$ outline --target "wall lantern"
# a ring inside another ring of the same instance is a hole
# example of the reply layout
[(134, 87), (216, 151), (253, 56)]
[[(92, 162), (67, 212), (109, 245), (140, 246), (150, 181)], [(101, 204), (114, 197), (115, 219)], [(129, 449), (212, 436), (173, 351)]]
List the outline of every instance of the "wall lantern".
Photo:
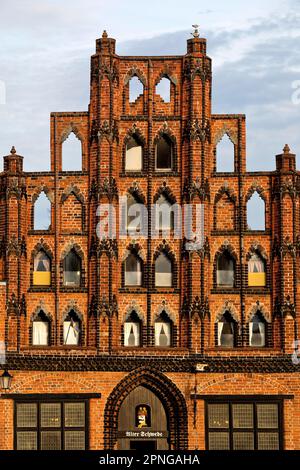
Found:
[(13, 377), (12, 376), (8, 371), (6, 368), (0, 378), (1, 380), (0, 385), (1, 383), (1, 388), (4, 390), (9, 390), (11, 386), (11, 382)]

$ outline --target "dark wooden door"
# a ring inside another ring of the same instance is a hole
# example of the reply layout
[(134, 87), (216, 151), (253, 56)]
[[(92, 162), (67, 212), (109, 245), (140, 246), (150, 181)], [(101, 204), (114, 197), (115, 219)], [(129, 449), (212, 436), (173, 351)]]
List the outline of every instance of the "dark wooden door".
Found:
[[(160, 399), (150, 390), (143, 386), (139, 386), (131, 392), (124, 400), (120, 408), (118, 420), (118, 449), (123, 450), (127, 450), (131, 449), (133, 445), (140, 446), (139, 442), (143, 442), (143, 450), (148, 446), (152, 449), (155, 444), (155, 449), (162, 450), (169, 450), (168, 437), (168, 431), (166, 411)], [(147, 415), (146, 426), (140, 427), (136, 412), (141, 408), (146, 411)], [(161, 433), (162, 437), (157, 438), (150, 436), (141, 437), (140, 432)], [(138, 434), (134, 437), (132, 434), (126, 437), (126, 432)], [(138, 443), (134, 444), (135, 440)]]

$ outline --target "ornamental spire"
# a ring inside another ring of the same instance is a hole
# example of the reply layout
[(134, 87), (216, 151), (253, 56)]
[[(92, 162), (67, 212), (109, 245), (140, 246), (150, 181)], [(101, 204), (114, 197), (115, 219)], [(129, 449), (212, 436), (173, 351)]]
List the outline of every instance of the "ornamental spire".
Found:
[(194, 30), (191, 34), (194, 38), (198, 38), (199, 36), (199, 25), (195, 24), (191, 26), (195, 29)]

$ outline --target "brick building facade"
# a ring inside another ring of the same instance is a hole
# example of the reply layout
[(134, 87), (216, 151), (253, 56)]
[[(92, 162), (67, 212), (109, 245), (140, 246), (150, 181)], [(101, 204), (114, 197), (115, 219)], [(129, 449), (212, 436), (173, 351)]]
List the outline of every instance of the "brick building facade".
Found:
[[(286, 144), (282, 153), (276, 156), (276, 171), (246, 172), (245, 116), (238, 114), (211, 114), (211, 61), (206, 54), (206, 41), (196, 33), (187, 42), (187, 53), (182, 56), (146, 57), (118, 56), (115, 51), (115, 40), (104, 34), (96, 42), (96, 52), (91, 59), (90, 102), (88, 112), (60, 112), (51, 114), (51, 170), (47, 172), (23, 172), (23, 158), (13, 149), (4, 159), (4, 169), (0, 176), (1, 246), (0, 257), (0, 339), (6, 345), (6, 368), (12, 376), (11, 388), (0, 394), (0, 449), (138, 449), (141, 445), (145, 449), (300, 449), (300, 398), (298, 365), (292, 361), (293, 343), (297, 336), (300, 295), (300, 173), (296, 171), (295, 158)], [(111, 204), (117, 211), (121, 196), (147, 207), (148, 235), (154, 214), (150, 209), (153, 203), (203, 205), (205, 243), (193, 252), (187, 248), (189, 240), (176, 238), (172, 225), (169, 237), (132, 237), (129, 230), (124, 237), (101, 239), (96, 235), (98, 204)], [(79, 139), (82, 151), (82, 169), (70, 172), (63, 167), (63, 147), (72, 133)], [(248, 226), (247, 205), (255, 195), (263, 205), (265, 227), (258, 229)], [(218, 171), (218, 149), (225, 136), (232, 146), (233, 168)], [(36, 225), (36, 206), (42, 193), (50, 205), (50, 225), (42, 229)], [(131, 80), (138, 80), (143, 90), (133, 101), (130, 97)], [(162, 79), (169, 87), (169, 99), (163, 99), (156, 91)]]

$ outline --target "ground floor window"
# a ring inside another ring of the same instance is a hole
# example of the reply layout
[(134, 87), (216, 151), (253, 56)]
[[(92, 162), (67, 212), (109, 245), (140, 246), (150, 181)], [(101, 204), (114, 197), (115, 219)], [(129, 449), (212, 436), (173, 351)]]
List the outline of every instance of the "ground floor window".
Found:
[(88, 401), (84, 400), (82, 401), (56, 400), (43, 401), (20, 401), (15, 402), (15, 448), (18, 450), (87, 450), (87, 427), (86, 422)]
[(207, 449), (212, 450), (278, 450), (282, 448), (281, 417), (281, 402), (247, 401), (218, 401), (206, 402)]

